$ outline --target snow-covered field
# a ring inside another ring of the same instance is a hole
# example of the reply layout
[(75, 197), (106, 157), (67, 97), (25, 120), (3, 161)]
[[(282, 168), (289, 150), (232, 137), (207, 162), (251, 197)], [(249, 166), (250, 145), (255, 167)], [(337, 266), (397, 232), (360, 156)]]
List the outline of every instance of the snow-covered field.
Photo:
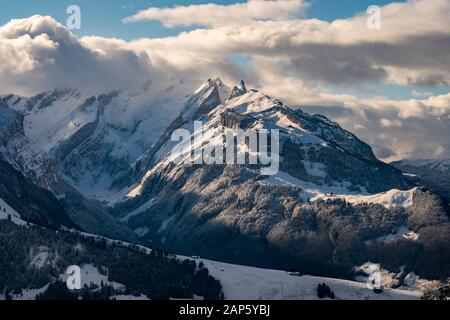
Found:
[(251, 267), (236, 265), (201, 259), (205, 266), (209, 271), (211, 275), (220, 281), (223, 287), (225, 299), (230, 300), (313, 300), (318, 299), (317, 294), (317, 288), (318, 284), (326, 283), (335, 294), (337, 299), (346, 300), (415, 300), (420, 299), (421, 291), (414, 291), (398, 290), (386, 288), (382, 293), (378, 294), (367, 288), (366, 283), (336, 279), (304, 275), (300, 276), (292, 275), (285, 271), (273, 270)]
[[(108, 276), (101, 274), (95, 266), (88, 264), (85, 265), (81, 266), (81, 278), (80, 276), (81, 283), (81, 287), (87, 286), (88, 287), (96, 286), (98, 291), (101, 288), (102, 284), (111, 286), (118, 291), (122, 291), (126, 289), (124, 285), (116, 282), (112, 282), (108, 280)], [(22, 290), (21, 294), (14, 295), (11, 297), (15, 300), (35, 300), (36, 296), (46, 291), (49, 285), (49, 283), (43, 287), (38, 289)], [(137, 296), (119, 294), (111, 298), (118, 300), (149, 300), (147, 296), (143, 295)], [(66, 274), (61, 274), (59, 278), (63, 281), (67, 281), (68, 275)], [(3, 300), (4, 296), (0, 295), (0, 300)]]
[(296, 187), (303, 189), (301, 194), (304, 200), (314, 201), (320, 199), (345, 199), (347, 202), (355, 204), (366, 203), (376, 203), (384, 206), (388, 208), (394, 206), (402, 206), (407, 207), (412, 205), (414, 192), (418, 189), (403, 190), (393, 189), (386, 192), (375, 194), (369, 194), (366, 190), (356, 193), (349, 190), (350, 184), (342, 183), (331, 185), (318, 185), (311, 182), (306, 182), (298, 179), (284, 172), (280, 171), (278, 173), (265, 179), (260, 183), (278, 186), (282, 185)]
[[(213, 277), (220, 281), (223, 288), (225, 300), (317, 300), (317, 285), (323, 283), (327, 284), (339, 300), (418, 300), (422, 294), (418, 286), (401, 290), (386, 288), (382, 293), (378, 294), (367, 288), (366, 283), (353, 281), (303, 275), (294, 275), (284, 271), (259, 268), (231, 264), (208, 260), (178, 256), (179, 259), (188, 259), (203, 263)], [(109, 281), (107, 276), (101, 274), (97, 268), (91, 265), (83, 265), (81, 269), (81, 286), (94, 284), (99, 287), (103, 284), (110, 285), (119, 290), (125, 287), (121, 284)], [(24, 290), (22, 296), (15, 296), (14, 299), (27, 300), (32, 300), (36, 295), (45, 291), (47, 286), (40, 289)], [(119, 295), (114, 297), (117, 300), (147, 300), (148, 298), (143, 295), (137, 297), (128, 295)], [(68, 276), (62, 273), (59, 278), (65, 282)]]
[(347, 195), (341, 196), (348, 202), (356, 204), (361, 203), (375, 203), (380, 204), (388, 208), (390, 207), (397, 206), (410, 207), (413, 203), (413, 196), (417, 188), (415, 188), (408, 190), (403, 190), (393, 189), (386, 192), (366, 196), (358, 195)]
[[(125, 285), (115, 282), (110, 282), (107, 275), (101, 274), (99, 270), (94, 265), (86, 264), (80, 267), (81, 273), (81, 287), (94, 285), (100, 288), (103, 282), (103, 285), (108, 285), (112, 286), (115, 290), (125, 290)], [(60, 274), (60, 280), (64, 281), (64, 282), (68, 280), (69, 274)]]

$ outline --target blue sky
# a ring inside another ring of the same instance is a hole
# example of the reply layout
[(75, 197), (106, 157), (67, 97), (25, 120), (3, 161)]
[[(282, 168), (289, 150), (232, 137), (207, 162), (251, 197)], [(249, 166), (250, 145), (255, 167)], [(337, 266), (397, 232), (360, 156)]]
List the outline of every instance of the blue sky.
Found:
[[(4, 24), (13, 18), (24, 18), (35, 14), (48, 15), (63, 23), (67, 20), (66, 8), (70, 5), (75, 4), (81, 7), (82, 15), (82, 28), (73, 32), (80, 36), (91, 35), (119, 38), (129, 40), (140, 38), (146, 38), (167, 37), (196, 27), (187, 27), (165, 28), (159, 21), (147, 21), (125, 24), (122, 19), (134, 14), (140, 10), (152, 7), (171, 7), (177, 5), (183, 5), (207, 3), (212, 1), (203, 0), (94, 0), (20, 0), (16, 1), (2, 1), (0, 5), (0, 24)], [(306, 12), (306, 17), (330, 21), (337, 19), (350, 17), (365, 11), (369, 5), (384, 5), (395, 1), (385, 0), (309, 0), (310, 5)], [(387, 83), (375, 83), (367, 86), (355, 88), (329, 88), (331, 91), (356, 95), (361, 98), (383, 95), (392, 99), (401, 99), (412, 98), (411, 92), (415, 88)], [(417, 91), (439, 94), (449, 92), (449, 87), (417, 89)], [(229, 58), (245, 67), (249, 62), (249, 57), (235, 55)], [(216, 0), (213, 3), (224, 4), (229, 4), (246, 1)], [(401, 0), (395, 2), (406, 2)]]

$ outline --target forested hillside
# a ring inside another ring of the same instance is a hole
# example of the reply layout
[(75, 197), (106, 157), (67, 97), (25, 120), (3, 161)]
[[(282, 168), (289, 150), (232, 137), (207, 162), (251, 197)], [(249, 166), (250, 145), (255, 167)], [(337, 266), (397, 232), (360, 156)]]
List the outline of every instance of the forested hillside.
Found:
[[(186, 298), (191, 300), (195, 295), (209, 299), (221, 299), (221, 284), (208, 274), (208, 270), (192, 261), (187, 260), (181, 261), (167, 253), (159, 250), (154, 250), (147, 252), (141, 247), (108, 241), (103, 238), (89, 237), (73, 231), (57, 231), (46, 229), (36, 226), (19, 226), (7, 220), (0, 220), (0, 294), (8, 298), (12, 297), (20, 299), (21, 295), (27, 291), (44, 288), (40, 293), (40, 298), (57, 299), (82, 297), (86, 299), (107, 299), (119, 294), (136, 296), (143, 295), (150, 299)], [(61, 282), (61, 275), (65, 274), (68, 266), (73, 265), (83, 266), (87, 264), (94, 266), (111, 282), (118, 283), (122, 285), (120, 290), (102, 283), (101, 287), (93, 285), (78, 292), (69, 292), (66, 285)]]

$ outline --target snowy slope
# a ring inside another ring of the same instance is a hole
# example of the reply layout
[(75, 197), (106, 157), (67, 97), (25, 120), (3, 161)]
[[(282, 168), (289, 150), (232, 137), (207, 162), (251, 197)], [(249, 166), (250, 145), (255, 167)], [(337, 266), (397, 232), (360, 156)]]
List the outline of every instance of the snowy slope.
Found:
[[(94, 284), (98, 289), (92, 291), (96, 291), (100, 289), (102, 285), (108, 286), (112, 287), (120, 292), (125, 292), (126, 288), (125, 286), (119, 283), (112, 281), (108, 281), (108, 276), (101, 274), (99, 270), (94, 266), (90, 264), (86, 264), (81, 266), (81, 287), (90, 287)], [(49, 283), (43, 287), (38, 289), (34, 289), (22, 290), (21, 294), (12, 295), (13, 300), (35, 300), (36, 296), (46, 291), (49, 285)], [(144, 295), (136, 296), (121, 294), (112, 297), (112, 299), (117, 300), (150, 300)], [(62, 274), (58, 276), (61, 281), (66, 282), (68, 278), (69, 274)], [(0, 294), (0, 300), (2, 300), (2, 296)]]
[(409, 190), (403, 190), (393, 189), (386, 192), (371, 195), (367, 196), (355, 195), (349, 195), (337, 196), (343, 198), (347, 201), (351, 203), (375, 203), (380, 204), (388, 208), (395, 206), (399, 206), (408, 207), (413, 204), (413, 199), (414, 193), (418, 188), (414, 188)]
[(259, 182), (260, 183), (275, 186), (292, 186), (301, 189), (301, 195), (304, 201), (308, 200), (313, 201), (320, 199), (334, 198), (333, 196), (337, 198), (349, 198), (353, 196), (356, 198), (369, 196), (368, 192), (364, 190), (363, 193), (352, 191), (348, 188), (352, 185), (348, 182), (336, 183), (332, 185), (318, 185), (312, 182), (303, 181), (294, 177), (283, 171), (279, 171), (278, 173)]
[(156, 84), (145, 89), (125, 92), (114, 91), (101, 94), (68, 90), (44, 92), (32, 97), (22, 97), (11, 95), (0, 97), (2, 106), (23, 116), (23, 137), (10, 139), (6, 148), (7, 160), (16, 161), (20, 158), (20, 165), (34, 172), (38, 176), (43, 175), (45, 161), (54, 161), (65, 175), (67, 180), (88, 198), (104, 198), (112, 195), (111, 186), (116, 179), (121, 179), (146, 150), (152, 146), (181, 111), (196, 83), (195, 81), (187, 83), (173, 80), (173, 85), (163, 89)]
[(349, 190), (350, 183), (341, 183), (333, 185), (318, 185), (311, 182), (302, 181), (284, 172), (281, 171), (276, 174), (263, 180), (259, 183), (265, 183), (277, 186), (293, 186), (301, 189), (301, 196), (305, 199), (312, 201), (319, 199), (344, 199), (348, 202), (355, 204), (368, 203), (373, 203), (382, 205), (388, 208), (395, 206), (400, 206), (407, 207), (412, 205), (414, 193), (417, 189), (404, 190), (392, 189), (386, 192), (375, 194), (369, 194), (367, 191), (363, 192), (356, 192)]
[[(237, 265), (197, 258), (197, 259), (178, 255), (177, 258), (183, 260), (187, 259), (194, 260), (198, 263), (202, 262), (209, 271), (212, 276), (221, 282), (226, 300), (246, 299), (244, 300), (279, 299), (302, 300), (317, 299), (317, 294), (316, 292), (318, 283), (326, 283), (335, 292), (337, 299), (352, 300), (382, 299), (389, 300), (414, 300), (419, 299), (422, 294), (418, 287), (415, 291), (387, 289), (381, 294), (376, 294), (371, 290), (367, 289), (367, 284), (353, 281), (311, 276), (306, 275), (300, 276), (294, 276), (285, 271), (266, 269)], [(87, 265), (83, 267), (83, 271), (86, 275), (85, 281), (99, 284), (102, 280), (107, 284), (107, 278), (99, 273), (95, 267)], [(87, 234), (81, 233), (87, 236), (102, 239), (106, 239), (107, 241), (126, 246), (132, 246), (132, 244)], [(149, 254), (152, 250), (138, 245), (145, 252)], [(128, 296), (126, 299), (135, 299), (137, 298)]]
[[(118, 290), (125, 290), (126, 287), (122, 284), (113, 281), (109, 281), (107, 275), (101, 274), (97, 267), (90, 264), (85, 264), (80, 267), (81, 275), (81, 287), (95, 285), (101, 287), (102, 282), (105, 285), (109, 285)], [(69, 276), (68, 274), (62, 274), (58, 277), (63, 281), (66, 282)]]
[[(367, 289), (367, 283), (329, 278), (304, 275), (300, 276), (292, 275), (285, 271), (259, 268), (226, 263), (204, 259), (177, 255), (176, 258), (182, 260), (193, 260), (198, 263), (202, 262), (212, 276), (221, 282), (226, 300), (244, 299), (249, 300), (272, 299), (292, 299), (299, 300), (318, 299), (316, 290), (319, 283), (326, 283), (335, 292), (337, 299), (350, 300), (385, 299), (383, 300), (418, 300), (422, 294), (420, 286), (413, 289), (406, 287), (404, 291), (386, 288), (382, 294), (376, 294), (371, 290)], [(100, 284), (101, 280), (107, 283), (105, 276), (101, 275), (95, 267), (87, 265), (82, 268), (87, 276), (84, 281)], [(113, 240), (107, 238), (71, 230), (67, 230), (93, 238), (105, 240), (111, 243), (128, 247), (136, 245), (121, 241)], [(144, 252), (150, 255), (151, 249), (137, 245)], [(123, 299), (146, 299), (128, 296)]]
[(196, 260), (201, 261), (209, 271), (211, 275), (220, 281), (223, 287), (225, 299), (230, 300), (311, 300), (318, 299), (317, 294), (317, 288), (318, 284), (325, 283), (334, 291), (337, 299), (348, 300), (415, 300), (420, 299), (421, 291), (409, 291), (389, 289), (385, 289), (382, 294), (375, 294), (372, 290), (368, 289), (366, 283), (305, 275), (300, 276), (292, 275), (285, 271), (258, 268), (236, 265), (201, 259)]

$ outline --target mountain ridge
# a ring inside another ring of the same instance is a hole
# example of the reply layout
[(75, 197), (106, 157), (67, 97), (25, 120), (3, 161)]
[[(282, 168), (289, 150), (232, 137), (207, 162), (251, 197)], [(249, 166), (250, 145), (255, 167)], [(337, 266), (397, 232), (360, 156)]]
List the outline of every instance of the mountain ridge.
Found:
[[(271, 98), (256, 90), (246, 88), (226, 101), (207, 113), (200, 114), (190, 122), (180, 124), (179, 129), (187, 129), (194, 138), (201, 131), (214, 133), (205, 135), (194, 143), (204, 150), (218, 143), (219, 151), (222, 141), (212, 138), (226, 130), (249, 129), (280, 129), (280, 171), (272, 176), (260, 174), (261, 165), (205, 164), (172, 162), (179, 155), (192, 156), (190, 146), (171, 154), (178, 141), (167, 141), (160, 149), (158, 162), (147, 171), (140, 182), (122, 190), (121, 196), (112, 203), (112, 213), (127, 223), (141, 238), (168, 250), (187, 255), (200, 255), (210, 259), (232, 263), (240, 262), (261, 267), (291, 269), (331, 276), (350, 277), (349, 268), (373, 260), (387, 262), (376, 250), (391, 250), (405, 241), (409, 254), (420, 250), (429, 237), (430, 230), (449, 227), (444, 205), (429, 192), (409, 185), (401, 171), (376, 159), (370, 147), (331, 121), (319, 116), (313, 116), (288, 108), (279, 100)], [(407, 266), (421, 274), (439, 272), (430, 267)], [(202, 120), (202, 129), (194, 129), (194, 120)], [(408, 263), (399, 256), (394, 268)], [(429, 259), (448, 259), (440, 255)], [(394, 239), (395, 246), (387, 240), (376, 239)], [(413, 235), (407, 239), (404, 234)]]

